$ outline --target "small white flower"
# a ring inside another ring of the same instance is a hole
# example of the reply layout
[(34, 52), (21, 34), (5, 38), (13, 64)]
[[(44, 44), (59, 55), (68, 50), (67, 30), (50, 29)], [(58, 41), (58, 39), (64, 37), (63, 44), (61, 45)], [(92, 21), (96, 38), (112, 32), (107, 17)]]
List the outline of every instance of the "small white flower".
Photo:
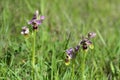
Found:
[(22, 27), (21, 35), (22, 34), (23, 35), (28, 35), (29, 33), (29, 27), (28, 29), (25, 25), (24, 27)]

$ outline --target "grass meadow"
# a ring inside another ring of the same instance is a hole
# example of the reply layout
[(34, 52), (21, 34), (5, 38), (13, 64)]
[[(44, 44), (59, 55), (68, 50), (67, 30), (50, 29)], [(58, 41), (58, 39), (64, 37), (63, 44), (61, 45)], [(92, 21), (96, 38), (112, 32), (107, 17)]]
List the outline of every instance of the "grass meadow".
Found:
[[(0, 0), (0, 80), (80, 80), (81, 72), (79, 68), (81, 65), (80, 61), (82, 60), (79, 55), (77, 55), (73, 62), (72, 62), (67, 67), (65, 64), (66, 50), (77, 45), (81, 41), (81, 36), (85, 36), (89, 32), (94, 32), (98, 35), (92, 40), (94, 45), (94, 50), (89, 50), (86, 58), (85, 65), (85, 76), (86, 80), (120, 80), (120, 0)], [(32, 19), (34, 12), (39, 9), (40, 14), (45, 16), (45, 20), (43, 22), (39, 27), (38, 32), (36, 33), (35, 56), (35, 72), (33, 76), (31, 73), (31, 52), (33, 40), (31, 38), (27, 43), (25, 37), (21, 33), (21, 28), (24, 26), (28, 26), (27, 22)], [(80, 52), (78, 54), (83, 54)]]

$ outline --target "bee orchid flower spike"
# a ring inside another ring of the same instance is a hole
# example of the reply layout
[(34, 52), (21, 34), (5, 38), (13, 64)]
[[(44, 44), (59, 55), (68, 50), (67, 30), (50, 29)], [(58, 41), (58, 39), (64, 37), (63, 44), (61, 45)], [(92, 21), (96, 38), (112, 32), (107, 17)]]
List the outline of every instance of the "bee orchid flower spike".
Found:
[(37, 30), (39, 25), (41, 25), (43, 21), (45, 18), (44, 16), (40, 16), (39, 13), (39, 11), (37, 9), (36, 12), (35, 12), (33, 17), (32, 20), (29, 21), (28, 24), (31, 24), (33, 28), (33, 30)]
[[(35, 70), (36, 68), (35, 67), (36, 67), (36, 52), (38, 52), (36, 51), (36, 36), (37, 34), (36, 34), (36, 30), (38, 30), (38, 26), (41, 25), (45, 17), (44, 16), (40, 16), (38, 10), (36, 10), (36, 12), (35, 12), (33, 17), (32, 20), (29, 21), (28, 23), (29, 25), (28, 26), (31, 27), (32, 26), (32, 30), (30, 29), (31, 30), (31, 33), (33, 35), (29, 36), (30, 37), (30, 40), (29, 39), (26, 40), (25, 38), (26, 43), (28, 45), (28, 43), (33, 46), (27, 46), (27, 47), (31, 48), (31, 51), (30, 52), (31, 52), (31, 67), (32, 69), (31, 69), (31, 72), (35, 78), (35, 72), (36, 70)], [(29, 34), (29, 28), (25, 26), (24, 27), (22, 27), (22, 31), (21, 31), (21, 34), (23, 34), (23, 35), (28, 35)], [(32, 40), (31, 39), (32, 39)], [(30, 42), (31, 41), (31, 42)]]
[(96, 35), (97, 34), (93, 32), (89, 32), (87, 36), (88, 37), (83, 37), (79, 44), (75, 47), (73, 48), (67, 49), (66, 52), (65, 64), (68, 65), (70, 64), (70, 60), (74, 58), (76, 57), (74, 56), (76, 56), (78, 51), (80, 50), (86, 52), (87, 52), (89, 48), (92, 49), (94, 48), (92, 41), (90, 39), (95, 37)]

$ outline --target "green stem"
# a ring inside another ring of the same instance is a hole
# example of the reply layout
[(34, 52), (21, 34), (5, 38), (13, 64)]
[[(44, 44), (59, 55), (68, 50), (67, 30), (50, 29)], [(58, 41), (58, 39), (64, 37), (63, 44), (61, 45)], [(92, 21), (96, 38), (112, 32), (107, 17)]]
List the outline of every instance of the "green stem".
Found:
[(74, 65), (73, 63), (72, 70), (72, 80), (74, 80)]
[(85, 80), (85, 66), (86, 54), (88, 53), (82, 53), (81, 58), (80, 70), (81, 74), (80, 75), (80, 80)]
[(35, 79), (35, 73), (34, 75), (35, 71), (35, 50), (36, 38), (36, 31), (34, 31), (33, 34), (33, 43), (32, 47), (33, 45), (32, 50), (32, 59), (31, 64), (32, 62), (32, 68), (33, 80)]

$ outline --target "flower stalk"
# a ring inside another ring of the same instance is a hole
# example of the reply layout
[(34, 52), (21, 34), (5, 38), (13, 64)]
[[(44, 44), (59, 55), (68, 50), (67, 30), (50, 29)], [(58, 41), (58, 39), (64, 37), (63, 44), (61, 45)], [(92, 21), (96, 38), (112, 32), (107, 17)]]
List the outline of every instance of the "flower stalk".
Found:
[(81, 62), (80, 67), (80, 80), (85, 80), (85, 64), (87, 53), (85, 52), (84, 51), (81, 55), (81, 59), (80, 64)]
[(74, 71), (75, 73), (74, 68), (75, 65), (73, 63), (72, 68), (72, 80), (74, 80), (74, 76), (75, 74)]
[(32, 54), (32, 67), (34, 70), (35, 66), (35, 53), (36, 49), (35, 51), (36, 41), (36, 31), (33, 31), (33, 41)]
[(35, 80), (35, 55), (36, 49), (35, 51), (36, 43), (36, 31), (33, 31), (33, 47), (31, 47), (32, 49), (32, 58), (31, 62), (32, 66), (32, 70), (33, 80)]

